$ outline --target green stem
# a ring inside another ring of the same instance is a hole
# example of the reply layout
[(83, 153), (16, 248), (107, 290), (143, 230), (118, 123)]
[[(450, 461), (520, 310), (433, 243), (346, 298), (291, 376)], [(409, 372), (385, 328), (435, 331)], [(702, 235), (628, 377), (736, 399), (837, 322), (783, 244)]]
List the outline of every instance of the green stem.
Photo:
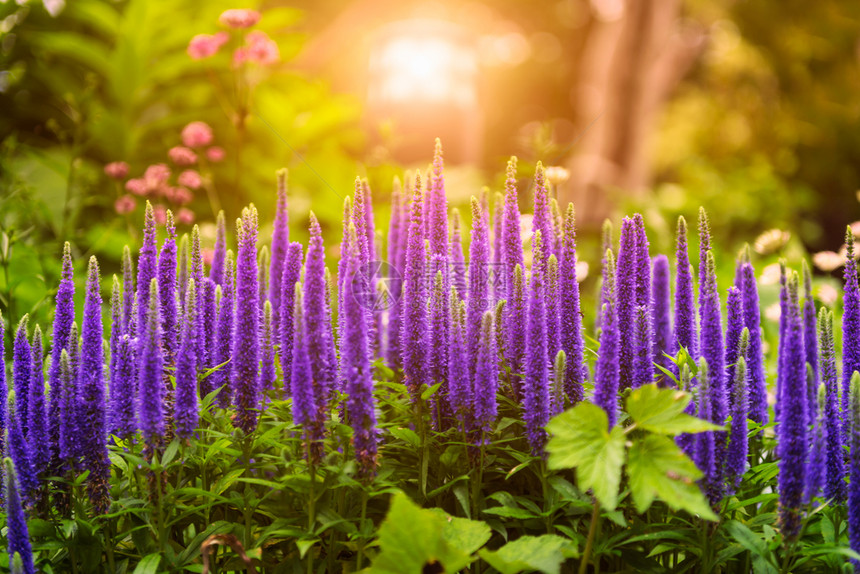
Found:
[[(315, 521), (315, 486), (316, 472), (310, 441), (308, 441), (308, 459), (310, 478), (310, 491), (309, 504), (308, 527), (309, 534), (312, 534), (314, 529)], [(307, 574), (313, 574), (313, 557), (312, 550), (309, 548), (307, 559)]]
[[(243, 506), (243, 512), (245, 527), (245, 549), (250, 549), (252, 544), (252, 538), (251, 534), (252, 526), (253, 511), (250, 507), (248, 502), (251, 497), (252, 491), (251, 484), (246, 482), (245, 493), (245, 500)], [(251, 439), (250, 435), (246, 435), (243, 440), (243, 455), (245, 467), (245, 478), (251, 478), (251, 462), (250, 464)]]
[[(592, 553), (597, 531), (598, 523), (600, 518), (599, 509), (599, 503), (595, 498), (590, 525), (585, 547), (579, 569), (579, 574), (586, 574), (589, 561)], [(597, 571), (597, 565), (595, 565), (595, 571)]]
[(156, 447), (153, 450), (153, 463), (156, 469), (155, 472), (155, 487), (157, 491), (157, 511), (158, 523), (157, 521), (159, 549), (162, 554), (165, 552), (166, 540), (166, 531), (163, 506), (162, 469), (158, 459), (158, 451)]
[(116, 569), (114, 556), (113, 539), (112, 531), (110, 522), (109, 521), (105, 523), (105, 541), (106, 557), (110, 574), (116, 574)]
[[(361, 515), (359, 526), (360, 532), (364, 532), (364, 524), (366, 517), (368, 498), (367, 490), (364, 487), (362, 490)], [(358, 550), (356, 570), (362, 570), (363, 557), (365, 542), (363, 536)]]

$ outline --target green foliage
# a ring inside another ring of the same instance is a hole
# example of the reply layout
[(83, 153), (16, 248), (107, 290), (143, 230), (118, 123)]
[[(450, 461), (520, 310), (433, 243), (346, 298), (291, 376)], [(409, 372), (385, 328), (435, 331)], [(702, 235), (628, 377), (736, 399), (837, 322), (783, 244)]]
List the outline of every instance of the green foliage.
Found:
[(514, 541), (508, 543), (496, 551), (486, 550), (481, 550), (480, 556), (502, 574), (516, 574), (520, 572), (538, 571), (548, 574), (559, 574), (561, 563), (567, 558), (576, 557), (577, 553), (569, 540), (552, 534), (540, 536), (525, 536)]

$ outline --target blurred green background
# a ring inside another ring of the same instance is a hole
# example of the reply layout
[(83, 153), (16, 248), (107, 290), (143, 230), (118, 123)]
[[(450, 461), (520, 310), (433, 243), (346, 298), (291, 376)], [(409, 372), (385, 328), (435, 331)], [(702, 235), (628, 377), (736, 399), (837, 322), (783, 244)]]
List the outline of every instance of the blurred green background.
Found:
[[(106, 282), (118, 268), (123, 244), (137, 245), (144, 200), (138, 196), (132, 212), (118, 215), (114, 202), (127, 192), (102, 170), (109, 162), (126, 161), (131, 179), (142, 177), (148, 165), (169, 162), (168, 150), (181, 144), (181, 129), (193, 120), (207, 122), (226, 157), (202, 170), (212, 195), (198, 189), (189, 207), (208, 242), (213, 241), (213, 196), (232, 221), (249, 201), (261, 209), (261, 238), (267, 238), (273, 216), (276, 169), (289, 167), (292, 237), (304, 242), (309, 209), (321, 218), (332, 258), (337, 255), (342, 199), (351, 193), (355, 176), (368, 177), (378, 205), (377, 226), (385, 230), (391, 181), (407, 169), (423, 169), (432, 158), (433, 138), (440, 135), (446, 150), (446, 181), (452, 204), (462, 206), (485, 185), (501, 191), (505, 161), (512, 153), (520, 157), (521, 207), (528, 211), (530, 181), (536, 161), (564, 169), (555, 189), (561, 202), (575, 201), (580, 222), (580, 255), (593, 266), (585, 287), (593, 288), (599, 259), (598, 228), (603, 219), (640, 209), (647, 217), (654, 252), (670, 250), (676, 215), (693, 220), (700, 204), (710, 212), (726, 286), (737, 249), (772, 227), (790, 232), (790, 239), (757, 255), (759, 271), (783, 253), (796, 262), (809, 252), (839, 249), (846, 225), (860, 218), (860, 98), (860, 4), (839, 1), (583, 0), (456, 2), (396, 2), (385, 0), (299, 0), (292, 2), (35, 0), (0, 3), (0, 310), (14, 322), (26, 311), (46, 322), (58, 274), (63, 240), (72, 242), (80, 281), (86, 256), (98, 255)], [(256, 26), (278, 45), (277, 63), (236, 67), (230, 53), (247, 39), (242, 31), (213, 57), (195, 61), (186, 51), (193, 36), (224, 31), (217, 18), (226, 8), (258, 9), (263, 16)], [(386, 40), (397, 34), (391, 23), (418, 20), (412, 39), (438, 34), (453, 47), (448, 61), (415, 47), (413, 67), (399, 71), (386, 68)], [(411, 73), (417, 80), (416, 92), (405, 101), (394, 101), (386, 81), (402, 86)], [(817, 287), (837, 285), (836, 275), (818, 269)], [(446, 62), (459, 70), (453, 81), (444, 77)], [(424, 62), (431, 76), (414, 76)]]

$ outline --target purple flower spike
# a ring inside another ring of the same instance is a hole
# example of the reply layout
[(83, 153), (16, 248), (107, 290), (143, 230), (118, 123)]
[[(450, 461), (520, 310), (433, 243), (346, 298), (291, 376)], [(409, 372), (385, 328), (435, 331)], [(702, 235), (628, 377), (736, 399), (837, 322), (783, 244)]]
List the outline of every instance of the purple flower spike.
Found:
[(622, 389), (629, 388), (633, 382), (634, 372), (634, 361), (636, 341), (635, 336), (635, 321), (637, 294), (637, 269), (638, 259), (636, 222), (629, 218), (624, 218), (622, 224), (615, 282), (616, 287), (617, 317), (620, 340), (619, 369)]
[(733, 412), (733, 403), (735, 394), (733, 390), (734, 380), (735, 364), (741, 355), (740, 345), (742, 332), (745, 327), (743, 317), (743, 304), (741, 292), (735, 285), (728, 289), (727, 304), (727, 322), (725, 338), (726, 392), (729, 409)]
[(731, 413), (732, 417), (731, 428), (726, 460), (727, 495), (733, 495), (736, 491), (746, 470), (746, 461), (748, 453), (748, 430), (747, 417), (748, 407), (746, 383), (747, 377), (746, 362), (744, 356), (738, 356), (733, 372), (734, 378), (732, 408)]
[(505, 279), (506, 275), (503, 270), (504, 259), (503, 248), (503, 228), (505, 201), (504, 196), (497, 191), (494, 196), (494, 204), (495, 208), (493, 213), (492, 228), (493, 235), (492, 252), (492, 291), (494, 300), (498, 301), (506, 298), (506, 284)]
[(747, 353), (749, 409), (749, 419), (760, 424), (766, 424), (768, 420), (768, 413), (766, 379), (763, 360), (759, 300), (757, 287), (753, 266), (749, 263), (744, 263), (741, 268), (741, 288), (743, 304), (744, 327), (748, 328), (750, 333), (749, 347)]
[[(448, 372), (447, 334), (450, 320), (447, 303), (448, 295), (445, 288), (443, 270), (438, 270), (435, 275), (434, 284), (430, 299), (430, 342), (429, 349), (430, 385), (441, 383), (441, 387), (431, 399), (434, 416), (434, 422), (436, 430), (444, 430), (448, 425), (451, 413), (448, 398), (447, 376)], [(434, 257), (435, 267), (443, 263), (438, 257)]]
[(516, 157), (512, 157), (508, 164), (507, 173), (505, 203), (502, 227), (502, 260), (505, 275), (504, 280), (507, 304), (503, 321), (506, 342), (505, 349), (507, 362), (513, 374), (522, 373), (522, 331), (525, 320), (525, 307), (523, 297), (518, 297), (515, 277), (516, 267), (524, 268), (522, 241), (520, 235), (520, 213), (517, 202)]
[[(435, 144), (432, 182), (428, 182), (428, 196), (430, 210), (428, 216), (429, 232), (430, 250), (432, 254), (447, 260), (449, 248), (448, 243), (448, 231), (447, 200), (445, 192), (444, 176), (443, 171), (444, 165), (441, 141), (437, 138)], [(445, 279), (447, 285), (447, 277)]]
[[(291, 368), (293, 354), (292, 350), (293, 344), (293, 316), (295, 285), (300, 281), (303, 259), (303, 246), (297, 242), (291, 242), (288, 247), (283, 274), (281, 280), (282, 291), (281, 302), (282, 308), (281, 315), (283, 319), (281, 323), (280, 346), (280, 354), (282, 369), (286, 381)], [(284, 385), (285, 395), (289, 396), (289, 385), (287, 381)]]
[(79, 429), (86, 429), (82, 442), (83, 468), (90, 471), (87, 481), (88, 495), (96, 513), (101, 514), (108, 511), (110, 504), (110, 492), (109, 488), (110, 468), (106, 442), (105, 383), (104, 369), (103, 330), (101, 308), (100, 279), (98, 262), (94, 256), (89, 261), (86, 296), (84, 307), (81, 332), (82, 339), (78, 380), (80, 399)]
[[(109, 393), (108, 432), (124, 439), (130, 438), (135, 432), (135, 413), (134, 398), (136, 393), (134, 374), (135, 361), (133, 339), (128, 335), (123, 334), (121, 328), (121, 321), (116, 320), (118, 314), (121, 315), (120, 290), (118, 279), (114, 276), (111, 301), (113, 321), (111, 327), (111, 353), (109, 367)], [(61, 392), (59, 387), (57, 393)]]
[(195, 349), (196, 329), (198, 308), (196, 282), (191, 278), (186, 292), (185, 311), (182, 326), (181, 340), (176, 362), (176, 383), (174, 416), (175, 432), (178, 437), (184, 439), (189, 439), (198, 425), (199, 418), (197, 392), (197, 356)]
[(452, 230), (449, 260), (451, 283), (457, 290), (458, 297), (462, 298), (466, 296), (466, 270), (460, 230), (460, 215), (459, 210), (453, 209), (451, 219)]
[[(850, 548), (856, 552), (860, 550), (860, 424), (852, 424), (850, 433), (851, 437), (849, 461), (849, 484), (847, 509)], [(856, 421), (860, 420), (860, 372), (854, 371), (850, 380), (850, 419)], [(860, 565), (854, 560), (855, 571)]]
[(817, 411), (816, 401), (819, 376), (817, 328), (815, 302), (812, 293), (812, 283), (810, 270), (804, 259), (802, 266), (802, 275), (804, 288), (803, 317), (803, 322), (805, 361), (811, 370), (813, 384), (809, 385), (808, 400), (808, 407), (809, 425), (814, 424)]
[(696, 310), (694, 297), (693, 280), (689, 258), (687, 235), (687, 225), (685, 220), (681, 215), (678, 220), (676, 243), (676, 278), (675, 301), (675, 322), (673, 354), (677, 354), (681, 348), (686, 348), (689, 355), (694, 358), (698, 356), (698, 339), (696, 325)]
[(260, 393), (258, 367), (260, 358), (259, 345), (260, 315), (257, 310), (259, 309), (259, 296), (256, 249), (258, 228), (257, 209), (253, 205), (243, 210), (241, 219), (237, 220), (238, 246), (236, 277), (236, 299), (234, 323), (232, 368), (231, 373), (231, 387), (234, 392), (234, 401), (237, 411), (232, 423), (247, 434), (253, 431), (257, 424), (257, 415), (260, 404)]
[(47, 471), (50, 458), (50, 444), (48, 438), (48, 427), (45, 400), (45, 382), (43, 366), (43, 354), (42, 333), (40, 328), (37, 324), (33, 334), (32, 349), (31, 380), (29, 388), (28, 413), (28, 432), (27, 439), (34, 473), (39, 477)]
[[(602, 324), (601, 319), (601, 312), (603, 305), (608, 303), (609, 299), (605, 286), (608, 284), (607, 271), (607, 263), (605, 255), (607, 251), (611, 251), (615, 254), (613, 247), (613, 227), (612, 223), (609, 219), (605, 219), (601, 228), (601, 252), (602, 256), (601, 263), (601, 284), (600, 299), (597, 312), (596, 323), (596, 329), (600, 329)], [(614, 285), (614, 276), (611, 283)]]
[(26, 436), (27, 432), (29, 388), (32, 376), (31, 372), (32, 366), (32, 354), (27, 331), (29, 319), (29, 315), (25, 314), (22, 318), (17, 327), (13, 343), (13, 365), (12, 369), (13, 385), (17, 398), (16, 406), (21, 426), (22, 433)]
[(489, 309), (490, 301), (490, 260), (488, 228), (487, 217), (476, 198), (472, 195), (471, 202), (471, 210), (472, 224), (469, 260), (468, 292), (466, 299), (465, 345), (468, 363), (468, 372), (474, 376), (481, 334), (483, 315)]
[(306, 454), (311, 461), (318, 461), (321, 455), (321, 441), (323, 430), (320, 414), (321, 410), (318, 405), (318, 392), (314, 385), (313, 372), (308, 346), (308, 334), (305, 319), (306, 314), (301, 285), (296, 284), (294, 295), (294, 328), (293, 355), (291, 375), (291, 389), (294, 424), (302, 426), (307, 448)]
[[(389, 224), (387, 261), (389, 268), (389, 275), (390, 305), (388, 309), (388, 323), (386, 353), (386, 363), (394, 370), (401, 366), (400, 332), (402, 279), (401, 274), (403, 269), (401, 265), (402, 258), (401, 251), (405, 246), (404, 238), (405, 234), (403, 212), (405, 208), (403, 195), (399, 179), (395, 177), (391, 199), (391, 215)], [(345, 274), (340, 265), (337, 271), (341, 282), (341, 274)], [(342, 249), (349, 244), (345, 236)], [(342, 291), (342, 283), (339, 287), (339, 292)], [(348, 225), (346, 218), (343, 224)]]
[[(716, 448), (717, 436), (716, 431), (706, 431), (694, 435), (695, 447), (693, 451), (693, 459), (697, 466), (703, 474), (700, 485), (704, 493), (708, 498), (712, 506), (718, 503), (721, 497), (722, 489), (720, 474), (720, 466), (717, 460)], [(712, 405), (713, 395), (710, 383), (710, 370), (705, 359), (701, 358), (699, 362), (698, 381), (699, 385), (698, 408), (697, 417), (706, 420), (713, 420)]]
[(179, 248), (178, 286), (179, 292), (179, 304), (184, 306), (184, 302), (189, 278), (189, 238), (187, 233), (184, 233), (180, 239)]
[(403, 359), (404, 381), (414, 404), (420, 400), (421, 389), (427, 382), (427, 367), (428, 355), (426, 345), (428, 325), (425, 255), (423, 233), (421, 186), (420, 177), (416, 177), (416, 184), (413, 192), (411, 221), (409, 227), (402, 301), (401, 340)]
[(336, 364), (331, 363), (333, 343), (330, 320), (326, 302), (327, 292), (325, 273), (325, 250), (318, 221), (312, 211), (310, 218), (310, 243), (307, 251), (303, 298), (305, 307), (305, 323), (308, 351), (312, 361), (313, 371), (313, 378), (318, 387), (319, 402), (317, 406), (321, 411), (325, 411), (336, 381)]
[[(551, 365), (560, 349), (561, 351), (559, 315), (561, 299), (559, 289), (559, 270), (558, 259), (554, 253), (546, 259), (547, 263), (546, 272), (546, 325), (547, 339), (548, 361)], [(555, 379), (553, 379), (553, 386), (555, 386)], [(563, 387), (563, 380), (561, 384)]]
[(271, 301), (267, 301), (264, 305), (263, 322), (261, 376), (261, 386), (264, 391), (273, 389), (276, 378), (273, 314)]
[(218, 285), (224, 287), (225, 268), (225, 264), (227, 252), (226, 237), (226, 218), (222, 209), (217, 215), (216, 224), (216, 237), (209, 277)]
[(824, 421), (826, 441), (826, 473), (824, 491), (825, 498), (832, 499), (836, 505), (845, 502), (847, 494), (845, 480), (845, 470), (843, 448), (843, 437), (839, 399), (839, 386), (833, 329), (833, 313), (822, 306), (818, 321), (820, 353), (820, 378), (825, 389), (824, 408)]
[(77, 324), (73, 323), (70, 333), (70, 352), (64, 350), (61, 356), (61, 411), (68, 414), (61, 418), (59, 428), (59, 456), (65, 469), (73, 469), (77, 467), (77, 461), (80, 451), (80, 436), (77, 417), (78, 405), (76, 369), (78, 350)]
[[(8, 389), (6, 377), (5, 339), (5, 327), (3, 319), (2, 312), (0, 312), (0, 399), (5, 398), (8, 394)], [(5, 406), (6, 408), (6, 401), (0, 400), (0, 429), (0, 433), (4, 432), (5, 427), (6, 415)], [(0, 440), (0, 454), (4, 454), (3, 447), (3, 440)], [(2, 499), (0, 499), (0, 504), (2, 504)]]
[(460, 300), (455, 287), (451, 287), (449, 295), (449, 305), (448, 338), (450, 345), (448, 356), (447, 374), (448, 388), (448, 399), (454, 419), (459, 423), (461, 430), (469, 430), (471, 423), (472, 407), (473, 401), (471, 381), (464, 335), (465, 303)]
[(25, 506), (29, 506), (33, 503), (36, 492), (39, 487), (39, 481), (33, 468), (31, 456), (27, 442), (22, 433), (20, 416), (17, 409), (16, 391), (10, 391), (7, 399), (6, 412), (7, 418), (5, 422), (5, 452), (12, 460), (18, 470), (22, 496)]
[[(674, 363), (666, 356), (673, 353), (673, 337), (671, 319), (670, 303), (671, 299), (669, 261), (665, 255), (658, 255), (653, 259), (652, 268), (652, 292), (653, 302), (651, 310), (651, 318), (653, 330), (653, 345), (652, 352), (654, 362), (665, 369), (669, 370)], [(660, 370), (657, 374), (660, 386), (666, 386), (667, 379)]]
[(702, 298), (706, 295), (708, 278), (706, 273), (707, 265), (707, 254), (711, 249), (710, 225), (708, 217), (704, 208), (700, 207), (698, 215), (699, 253), (699, 305), (702, 306)]
[(158, 259), (158, 275), (159, 297), (162, 326), (162, 344), (166, 364), (173, 364), (176, 352), (178, 340), (177, 301), (177, 279), (176, 270), (177, 266), (176, 237), (173, 215), (168, 209), (166, 226), (167, 230), (167, 237), (161, 249)]
[(123, 301), (121, 329), (123, 334), (127, 334), (134, 339), (137, 335), (135, 306), (136, 290), (132, 256), (129, 246), (125, 244), (123, 252), (122, 264), (121, 268), (122, 274), (122, 287)]
[[(58, 463), (59, 422), (61, 415), (60, 406), (60, 360), (63, 349), (67, 348), (71, 326), (74, 320), (74, 273), (70, 250), (70, 245), (67, 241), (64, 245), (61, 277), (56, 296), (56, 307), (53, 325), (53, 332), (51, 350), (51, 360), (48, 377), (49, 387), (49, 412), (48, 419), (51, 450), (52, 466), (56, 467)], [(119, 330), (123, 329), (123, 310), (120, 310), (120, 317), (116, 324)], [(6, 392), (5, 378), (3, 378), (0, 392)], [(2, 337), (2, 327), (0, 327), (0, 337)], [(0, 359), (2, 359), (2, 350), (0, 350)], [(128, 256), (130, 262), (130, 252)]]
[(804, 470), (808, 452), (806, 379), (804, 365), (802, 322), (798, 301), (798, 276), (793, 271), (787, 278), (786, 326), (785, 339), (782, 349), (783, 357), (779, 364), (782, 370), (780, 380), (784, 386), (781, 399), (779, 424), (777, 428), (779, 447), (779, 467), (778, 484), (780, 496), (780, 524), (784, 536), (790, 540), (798, 536), (801, 525), (801, 508), (805, 481)]
[(816, 414), (811, 433), (813, 433), (806, 473), (806, 486), (804, 503), (810, 504), (815, 497), (819, 496), (825, 483), (827, 467), (826, 433), (825, 412), (824, 408), (826, 391), (823, 385), (820, 385), (817, 393), (816, 406)]
[(653, 370), (652, 361), (653, 346), (650, 335), (651, 331), (651, 314), (648, 306), (640, 305), (636, 307), (633, 326), (635, 343), (633, 361), (633, 376), (630, 383), (634, 389), (653, 382)]
[[(559, 294), (560, 298), (559, 315), (560, 347), (565, 352), (566, 362), (564, 389), (565, 393), (573, 405), (584, 399), (583, 385), (584, 347), (579, 286), (576, 269), (577, 258), (576, 251), (576, 237), (575, 212), (573, 204), (569, 202), (565, 215), (559, 265)], [(610, 285), (615, 284), (610, 280)], [(606, 271), (604, 267), (604, 279)]]
[(526, 346), (529, 350), (525, 358), (525, 376), (523, 384), (523, 406), (528, 440), (534, 455), (541, 455), (546, 441), (546, 433), (544, 427), (549, 419), (549, 365), (547, 357), (546, 316), (544, 250), (542, 233), (537, 230), (532, 241), (533, 260), (528, 307), (528, 324), (526, 334)]
[(615, 304), (615, 282), (616, 272), (614, 255), (611, 250), (607, 250), (605, 255), (606, 267), (606, 282), (603, 286), (607, 299), (601, 310), (600, 348), (595, 368), (595, 380), (594, 403), (606, 411), (610, 429), (616, 424), (618, 413), (618, 392), (620, 384), (619, 359), (619, 347), (620, 341)]
[(473, 415), (479, 444), (483, 444), (483, 434), (489, 433), (497, 415), (497, 406), (496, 395), (498, 387), (498, 353), (496, 343), (496, 330), (493, 311), (486, 311), (483, 316), (474, 377), (473, 398)]
[(527, 311), (528, 306), (523, 268), (518, 264), (514, 269), (512, 294), (505, 306), (505, 315), (508, 321), (507, 328), (504, 333), (504, 351), (508, 357), (508, 365), (513, 376), (511, 383), (517, 400), (522, 400), (522, 386), (520, 377), (523, 373), (526, 337)]
[(13, 571), (17, 571), (14, 564), (19, 562), (21, 574), (32, 574), (36, 572), (34, 565), (26, 518), (23, 507), (16, 466), (11, 459), (5, 458), (3, 462), (3, 473), (5, 477), (5, 495), (7, 515), (7, 536), (8, 544), (7, 548), (10, 565)]
[[(725, 370), (725, 350), (723, 338), (722, 321), (714, 258), (710, 251), (706, 257), (706, 267), (702, 270), (706, 277), (704, 293), (700, 295), (700, 344), (701, 356), (707, 361), (709, 368), (709, 385), (711, 422), (721, 426), (725, 424), (728, 413), (728, 402), (726, 394)], [(715, 431), (715, 454), (718, 474), (722, 469), (726, 454), (725, 431)]]
[(215, 335), (213, 366), (223, 365), (209, 376), (211, 380), (209, 386), (210, 390), (221, 389), (216, 400), (221, 408), (228, 408), (232, 403), (232, 392), (230, 384), (230, 376), (232, 368), (232, 339), (234, 327), (235, 303), (235, 292), (233, 256), (232, 252), (228, 250), (225, 260), (225, 273), (222, 285), (216, 286), (216, 291), (223, 287), (217, 306), (217, 327)]
[(547, 261), (550, 255), (554, 253), (554, 246), (555, 238), (553, 217), (551, 212), (549, 196), (546, 183), (545, 171), (541, 162), (538, 162), (536, 167), (535, 176), (535, 187), (533, 205), (534, 212), (532, 225), (533, 235), (540, 230), (542, 235), (544, 244), (544, 260), (542, 264), (546, 269)]
[[(366, 312), (352, 291), (356, 284), (350, 281), (348, 294), (344, 302), (344, 340), (342, 345), (344, 377), (347, 382), (346, 391), (348, 395), (347, 407), (349, 422), (354, 431), (353, 440), (355, 454), (358, 465), (358, 476), (366, 480), (375, 474), (377, 449), (372, 373), (366, 336)], [(351, 277), (358, 272), (358, 252), (355, 237), (355, 227), (351, 224), (349, 229), (352, 252), (349, 257), (348, 275)]]
[(143, 241), (138, 258), (138, 265), (136, 285), (137, 291), (136, 303), (137, 307), (137, 315), (136, 320), (138, 341), (143, 340), (146, 329), (146, 318), (149, 307), (150, 283), (157, 275), (157, 259), (158, 251), (157, 244), (156, 225), (152, 205), (147, 201), (145, 212), (145, 223)]
[(157, 295), (158, 287), (156, 279), (151, 279), (150, 292), (153, 296), (149, 301), (146, 320), (143, 324), (145, 329), (138, 348), (138, 415), (140, 427), (145, 444), (151, 447), (157, 446), (158, 440), (164, 435), (165, 426), (163, 404), (165, 389), (162, 379), (164, 361), (161, 344), (161, 326), (159, 305)]
[(271, 242), (271, 260), (269, 274), (271, 283), (268, 298), (272, 304), (272, 325), (274, 341), (276, 345), (280, 342), (279, 338), (281, 331), (280, 327), (282, 287), (280, 283), (283, 273), (289, 242), (289, 219), (287, 195), (287, 181), (288, 173), (285, 168), (277, 171), (277, 196), (276, 211)]

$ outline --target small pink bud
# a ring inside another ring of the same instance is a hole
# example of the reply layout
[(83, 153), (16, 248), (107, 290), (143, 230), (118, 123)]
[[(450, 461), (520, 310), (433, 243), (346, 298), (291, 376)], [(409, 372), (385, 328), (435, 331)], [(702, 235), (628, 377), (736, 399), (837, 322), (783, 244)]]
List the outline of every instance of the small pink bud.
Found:
[(143, 179), (145, 183), (147, 190), (151, 192), (157, 192), (162, 188), (169, 178), (171, 173), (170, 169), (164, 164), (153, 164), (146, 169)]
[(172, 162), (179, 166), (189, 166), (195, 164), (197, 161), (197, 156), (195, 152), (189, 148), (181, 146), (175, 146), (168, 151), (168, 156)]
[(191, 191), (184, 187), (177, 186), (175, 187), (170, 187), (165, 190), (165, 197), (170, 201), (176, 204), (183, 205), (191, 202), (193, 195)]
[(259, 20), (261, 16), (259, 12), (253, 10), (243, 9), (228, 9), (219, 16), (219, 22), (223, 25), (236, 29), (247, 28), (256, 24)]
[(133, 212), (136, 208), (137, 202), (132, 196), (128, 195), (124, 195), (115, 201), (114, 206), (115, 210), (118, 214), (123, 215)]
[(195, 220), (195, 215), (190, 209), (186, 208), (181, 208), (177, 214), (177, 221), (179, 224), (188, 225), (192, 224)]
[(198, 189), (202, 184), (202, 178), (197, 171), (188, 169), (190, 170), (184, 170), (179, 176), (177, 181), (180, 185), (185, 186), (191, 189)]
[(146, 183), (144, 179), (140, 178), (134, 178), (128, 180), (125, 185), (125, 189), (131, 193), (135, 195), (142, 196), (146, 195), (149, 191)]
[(203, 260), (205, 265), (211, 266), (212, 262), (214, 259), (214, 249), (203, 249), (201, 252)]
[(189, 43), (187, 50), (188, 55), (193, 59), (198, 60), (208, 58), (216, 54), (222, 45), (228, 41), (229, 35), (225, 32), (219, 32), (213, 35), (203, 34), (199, 34), (193, 37)]
[(207, 146), (213, 141), (213, 134), (211, 129), (206, 123), (199, 121), (194, 121), (185, 126), (181, 133), (181, 138), (185, 146), (192, 148)]
[(224, 160), (226, 154), (224, 149), (218, 146), (214, 146), (206, 149), (206, 155), (208, 160), (214, 163), (220, 162)]
[(246, 51), (246, 58), (250, 61), (263, 65), (271, 65), (277, 63), (280, 59), (280, 55), (278, 45), (272, 40), (268, 36), (265, 32), (259, 31), (254, 31), (249, 33), (246, 39), (247, 48)]
[(154, 218), (157, 224), (162, 225), (166, 224), (167, 214), (167, 208), (163, 205), (159, 204), (159, 205), (154, 206), (153, 211)]
[(106, 164), (104, 168), (104, 173), (110, 177), (117, 180), (123, 179), (128, 175), (129, 167), (127, 163), (122, 161), (117, 161)]

